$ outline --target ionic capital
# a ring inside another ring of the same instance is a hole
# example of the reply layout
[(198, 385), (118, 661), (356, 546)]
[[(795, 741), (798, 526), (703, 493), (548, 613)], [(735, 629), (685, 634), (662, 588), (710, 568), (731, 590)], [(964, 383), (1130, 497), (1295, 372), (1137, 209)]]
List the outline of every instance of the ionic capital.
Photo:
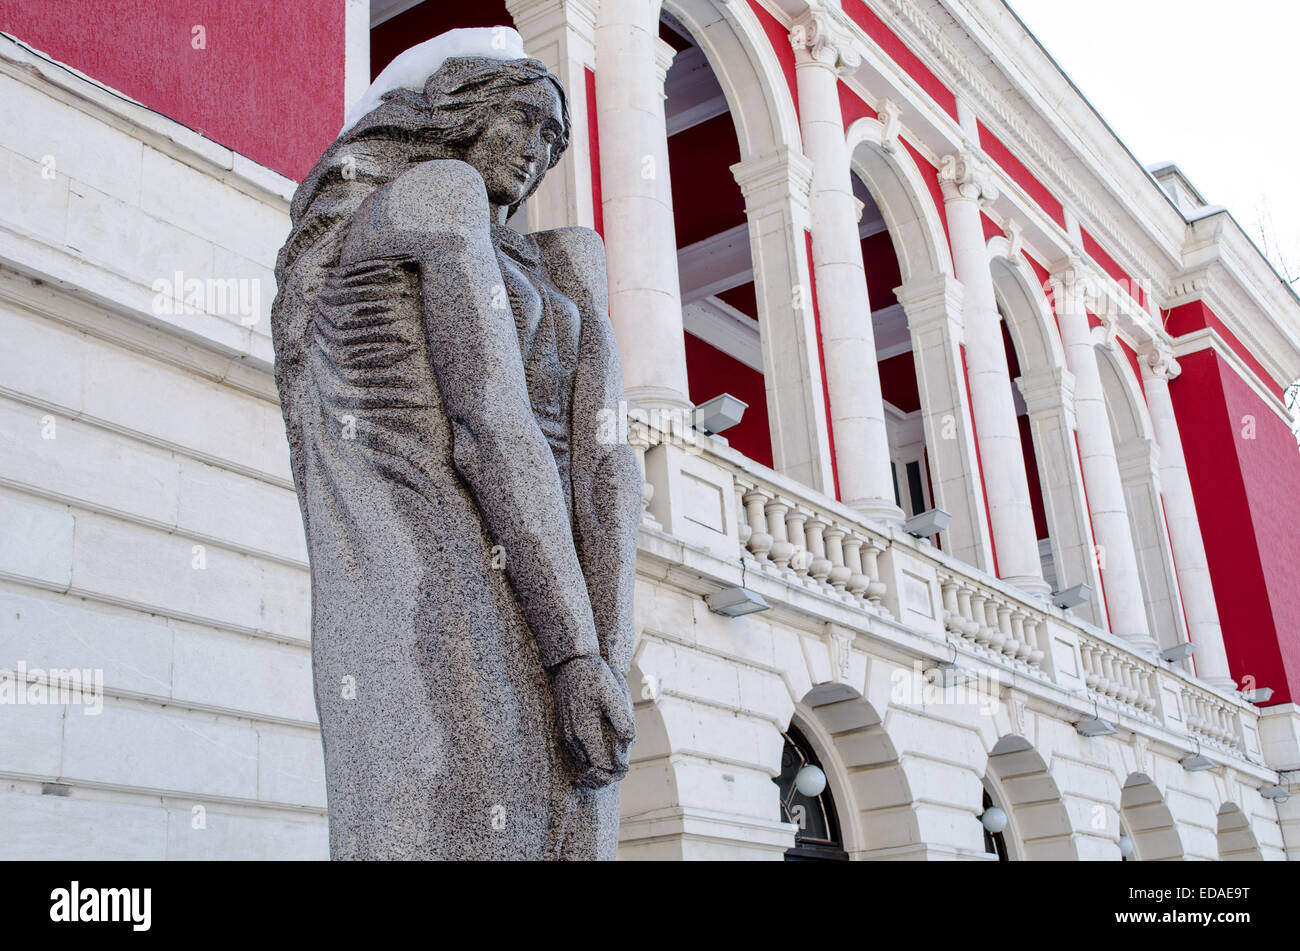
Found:
[(789, 34), (791, 44), (795, 51), (797, 65), (819, 64), (839, 73), (851, 73), (860, 65), (860, 56), (854, 48), (850, 37), (835, 22), (831, 15), (824, 10), (812, 8), (795, 20)]
[(980, 201), (995, 201), (1000, 194), (991, 171), (971, 153), (965, 150), (942, 157), (938, 177), (945, 201), (963, 200)]
[(1142, 345), (1139, 352), (1142, 359), (1152, 376), (1167, 381), (1171, 381), (1177, 378), (1181, 372), (1181, 367), (1168, 346), (1159, 340), (1152, 340)]

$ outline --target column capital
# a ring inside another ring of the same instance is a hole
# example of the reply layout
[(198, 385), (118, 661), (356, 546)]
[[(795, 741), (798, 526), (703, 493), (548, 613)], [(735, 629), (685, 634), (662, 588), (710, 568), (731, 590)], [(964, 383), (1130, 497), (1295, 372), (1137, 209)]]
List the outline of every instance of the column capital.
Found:
[(504, 0), (507, 10), (514, 22), (515, 27), (527, 41), (530, 36), (536, 35), (562, 24), (568, 24), (581, 31), (584, 36), (590, 37), (594, 35), (599, 0)]
[(772, 207), (788, 202), (807, 210), (813, 178), (813, 164), (807, 157), (784, 144), (769, 153), (734, 164), (730, 169), (744, 197), (747, 211), (750, 215), (761, 214)]
[(1171, 348), (1162, 341), (1154, 339), (1142, 345), (1139, 351), (1140, 356), (1149, 373), (1155, 378), (1167, 381), (1171, 381), (1179, 376), (1181, 372), (1181, 366), (1175, 358)]
[(1016, 380), (1016, 384), (1025, 402), (1030, 417), (1062, 412), (1071, 431), (1075, 428), (1073, 407), (1074, 391), (1074, 375), (1065, 367), (1055, 367), (1031, 374), (1023, 374)]
[(965, 200), (974, 201), (994, 201), (999, 197), (999, 191), (990, 169), (970, 151), (963, 150), (942, 157), (938, 177), (945, 201)]
[(789, 33), (789, 38), (796, 55), (796, 65), (820, 65), (839, 73), (850, 73), (857, 69), (861, 60), (847, 31), (841, 28), (828, 11), (813, 7), (795, 19)]
[[(654, 57), (658, 89), (663, 91), (667, 73), (671, 66), (678, 51), (671, 45), (661, 39), (656, 39), (654, 45)], [(666, 96), (666, 92), (662, 93)]]
[(962, 308), (965, 287), (951, 275), (941, 272), (912, 278), (900, 287), (893, 290), (906, 315), (909, 331), (917, 332), (941, 321), (948, 321), (953, 327), (959, 340), (963, 331)]

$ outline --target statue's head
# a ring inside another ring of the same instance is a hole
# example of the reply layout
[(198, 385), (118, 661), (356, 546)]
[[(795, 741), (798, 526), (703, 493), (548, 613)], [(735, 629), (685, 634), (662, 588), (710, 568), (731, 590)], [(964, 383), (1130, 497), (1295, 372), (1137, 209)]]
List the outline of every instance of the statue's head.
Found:
[(565, 93), (556, 79), (536, 59), (500, 60), (478, 57), (448, 59), (426, 83), (422, 95), (428, 106), (428, 140), (438, 142), (448, 150), (442, 157), (456, 157), (475, 167), (482, 175), (490, 202), (514, 209), (534, 192), (548, 170), (558, 162), (569, 142), (570, 120)]

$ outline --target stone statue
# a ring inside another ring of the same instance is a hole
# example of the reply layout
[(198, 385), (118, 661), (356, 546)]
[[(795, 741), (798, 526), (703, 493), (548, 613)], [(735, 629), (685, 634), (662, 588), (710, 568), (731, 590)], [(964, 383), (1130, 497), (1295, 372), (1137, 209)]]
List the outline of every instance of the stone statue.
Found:
[(447, 33), (403, 54), (372, 87), (366, 107), (321, 158), (292, 199), (292, 231), (279, 256), (273, 321), (276, 373), (311, 560), (313, 672), (324, 747), (332, 859), (610, 859), (617, 846), (618, 782), (625, 774), (635, 724), (625, 675), (631, 660), (635, 542), (642, 482), (632, 448), (612, 436), (623, 398), (621, 372), (608, 315), (603, 246), (595, 232), (575, 227), (523, 235), (505, 224), (565, 151), (570, 122), (564, 90), (539, 61), (524, 58), (518, 33), (498, 28)]

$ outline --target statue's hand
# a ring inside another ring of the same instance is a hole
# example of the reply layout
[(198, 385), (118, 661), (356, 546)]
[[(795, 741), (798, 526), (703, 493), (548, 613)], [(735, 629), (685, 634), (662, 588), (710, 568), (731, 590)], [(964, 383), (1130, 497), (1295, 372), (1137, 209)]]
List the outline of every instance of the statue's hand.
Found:
[(559, 665), (551, 672), (560, 742), (579, 773), (578, 785), (598, 788), (622, 779), (628, 769), (628, 751), (636, 732), (631, 701), (625, 680), (598, 656), (577, 656)]

